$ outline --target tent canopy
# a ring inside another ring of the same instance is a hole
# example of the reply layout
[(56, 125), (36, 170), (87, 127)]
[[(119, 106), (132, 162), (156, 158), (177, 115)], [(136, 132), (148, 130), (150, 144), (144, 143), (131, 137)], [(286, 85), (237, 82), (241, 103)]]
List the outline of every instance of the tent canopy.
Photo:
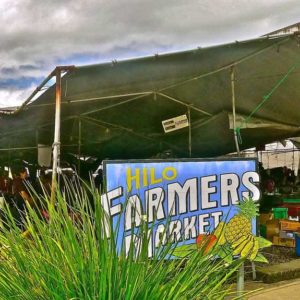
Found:
[[(299, 99), (300, 93), (300, 56), (299, 39), (295, 34), (278, 38), (263, 38), (213, 47), (182, 52), (109, 63), (77, 67), (62, 78), (62, 123), (61, 132), (62, 154), (66, 161), (71, 153), (113, 159), (149, 158), (167, 150), (175, 157), (207, 157), (222, 155), (236, 150), (232, 125), (232, 101), (231, 70), (234, 65), (237, 124), (241, 129), (241, 149), (247, 148), (298, 135), (300, 119)], [(7, 160), (17, 156), (36, 158), (36, 144), (52, 145), (53, 139), (55, 104), (55, 84), (40, 96), (13, 115), (1, 115), (0, 124), (0, 142), (1, 160)], [(191, 154), (189, 150), (189, 127), (169, 133), (163, 133), (162, 121), (184, 114), (190, 114), (191, 132)], [(249, 125), (255, 119), (257, 125)]]

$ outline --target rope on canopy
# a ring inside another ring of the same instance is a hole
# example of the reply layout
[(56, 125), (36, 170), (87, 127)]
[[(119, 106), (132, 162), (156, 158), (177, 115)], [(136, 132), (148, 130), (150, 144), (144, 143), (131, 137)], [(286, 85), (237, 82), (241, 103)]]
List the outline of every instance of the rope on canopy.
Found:
[(83, 116), (91, 114), (105, 110), (119, 106), (125, 104), (129, 103), (133, 101), (147, 96), (151, 94), (153, 94), (153, 92), (148, 92), (150, 93), (146, 93), (133, 98), (131, 98), (127, 100), (117, 103), (100, 108), (90, 111), (81, 114), (79, 115)]
[[(145, 91), (147, 92), (133, 93), (123, 94), (106, 96), (87, 98), (75, 99), (71, 99), (65, 98), (64, 101), (61, 102), (61, 104), (74, 104), (84, 102), (98, 101), (102, 100), (118, 98), (122, 98), (134, 96), (144, 96), (154, 93), (151, 91)], [(56, 104), (54, 103), (44, 103), (42, 104), (31, 104), (30, 107), (38, 107), (53, 106)]]
[(240, 59), (237, 60), (226, 65), (206, 73), (187, 79), (160, 89), (158, 92), (161, 92), (172, 88), (175, 87), (186, 84), (190, 82), (198, 80), (202, 78), (207, 77), (214, 74), (230, 68), (233, 66), (231, 65), (236, 65), (241, 63), (245, 61), (274, 47), (282, 44), (286, 42), (291, 38), (289, 36), (285, 39), (280, 41), (273, 44), (248, 55), (245, 56)]
[(168, 99), (172, 101), (183, 105), (188, 108), (192, 109), (206, 115), (211, 116), (213, 115), (209, 113), (203, 110), (202, 110), (194, 105), (193, 104), (189, 104), (185, 102), (174, 97), (172, 97), (164, 93), (161, 93), (160, 92), (156, 93), (156, 94)]
[(237, 134), (239, 139), (239, 143), (242, 144), (241, 134), (241, 130), (243, 126), (247, 124), (252, 117), (253, 117), (255, 113), (261, 109), (264, 104), (268, 101), (277, 89), (287, 80), (289, 76), (295, 69), (299, 67), (300, 63), (300, 60), (298, 61), (290, 67), (283, 77), (278, 81), (276, 83), (267, 94), (263, 96), (261, 101), (260, 102), (245, 119), (244, 119), (239, 127), (234, 127), (234, 129)]
[[(38, 146), (28, 146), (26, 147), (14, 147), (4, 148), (0, 148), (1, 153), (2, 152), (9, 151), (26, 150), (33, 150), (38, 149)], [(69, 144), (63, 145), (62, 143), (61, 147), (75, 147), (79, 144)]]

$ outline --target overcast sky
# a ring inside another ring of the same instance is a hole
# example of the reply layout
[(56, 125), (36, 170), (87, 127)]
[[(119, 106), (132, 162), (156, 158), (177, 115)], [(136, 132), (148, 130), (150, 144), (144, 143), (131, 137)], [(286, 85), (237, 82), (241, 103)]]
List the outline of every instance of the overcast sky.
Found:
[(0, 0), (0, 107), (19, 105), (27, 98), (34, 89), (57, 65), (70, 64), (81, 65), (135, 57), (188, 49), (252, 38), (300, 21), (300, 9), (299, 0)]

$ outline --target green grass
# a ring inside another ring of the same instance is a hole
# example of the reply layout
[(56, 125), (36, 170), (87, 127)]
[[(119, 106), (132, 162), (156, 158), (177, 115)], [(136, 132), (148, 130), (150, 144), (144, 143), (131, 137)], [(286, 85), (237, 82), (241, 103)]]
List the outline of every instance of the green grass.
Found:
[[(51, 221), (47, 222), (41, 218), (40, 213), (36, 210), (29, 208), (26, 220), (26, 226), (30, 233), (30, 237), (22, 236), (21, 231), (15, 224), (11, 215), (7, 221), (9, 229), (4, 228), (0, 234), (1, 251), (0, 255), (0, 299), (20, 299), (24, 300), (63, 299), (105, 300), (182, 299), (222, 299), (229, 294), (230, 286), (228, 282), (236, 272), (242, 261), (237, 260), (225, 265), (223, 260), (213, 259), (214, 249), (208, 255), (204, 255), (202, 250), (191, 253), (188, 259), (174, 260), (165, 260), (172, 252), (173, 246), (169, 244), (159, 249), (159, 253), (149, 260), (147, 255), (148, 233), (149, 229), (143, 224), (139, 232), (141, 240), (141, 249), (140, 253), (135, 253), (133, 243), (127, 257), (122, 250), (120, 254), (116, 249), (116, 240), (117, 232), (112, 229), (110, 223), (111, 238), (107, 237), (103, 229), (106, 217), (100, 203), (100, 195), (91, 187), (82, 189), (77, 185), (67, 184), (68, 196), (74, 201), (74, 210), (81, 217), (76, 220), (70, 217), (66, 201), (66, 196), (57, 192), (57, 205), (53, 208), (46, 197), (42, 201), (49, 211)], [(95, 203), (95, 207), (91, 209), (90, 202)]]

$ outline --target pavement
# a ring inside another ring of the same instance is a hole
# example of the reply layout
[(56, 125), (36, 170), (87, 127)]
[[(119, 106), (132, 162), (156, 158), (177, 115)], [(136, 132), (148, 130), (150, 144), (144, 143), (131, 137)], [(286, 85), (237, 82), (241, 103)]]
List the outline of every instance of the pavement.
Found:
[(286, 300), (284, 299), (291, 300), (300, 300), (300, 279), (293, 279), (295, 280), (283, 281), (271, 284), (267, 284), (260, 282), (250, 282), (246, 283), (245, 289), (248, 291), (254, 291), (253, 293), (244, 299), (251, 300)]
[[(244, 290), (243, 297), (238, 299), (249, 300), (296, 300), (300, 300), (300, 259), (296, 259), (289, 262), (271, 265), (257, 266), (256, 268), (257, 280), (254, 281), (250, 280), (246, 280)], [(231, 293), (225, 300), (237, 299), (236, 284), (233, 284)], [(252, 272), (248, 273), (252, 275)]]

